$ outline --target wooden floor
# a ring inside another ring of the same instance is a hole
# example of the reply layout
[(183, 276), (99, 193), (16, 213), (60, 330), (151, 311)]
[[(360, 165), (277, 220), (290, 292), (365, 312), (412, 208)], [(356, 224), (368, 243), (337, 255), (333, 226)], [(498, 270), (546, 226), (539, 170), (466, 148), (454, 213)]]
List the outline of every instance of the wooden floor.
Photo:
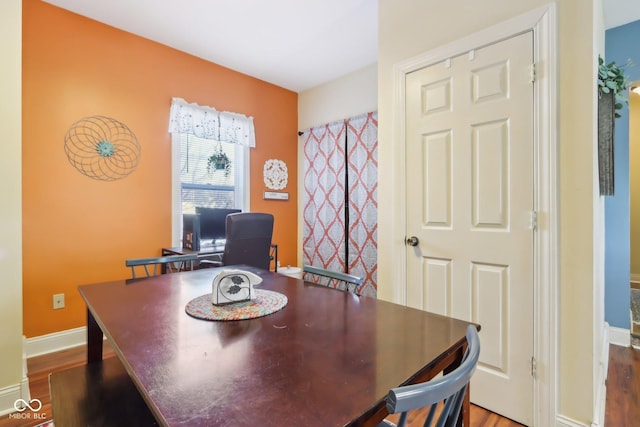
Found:
[(614, 345), (610, 345), (610, 351), (607, 384), (607, 393), (605, 419), (605, 427), (631, 427), (640, 425), (640, 350), (636, 350), (631, 347), (626, 348)]
[[(606, 413), (605, 426), (610, 427), (627, 427), (637, 426), (640, 418), (640, 350), (611, 345), (607, 389)], [(37, 413), (38, 419), (27, 419), (30, 411), (26, 410), (21, 420), (9, 415), (0, 418), (0, 427), (32, 427), (52, 418), (48, 382), (48, 374), (54, 371), (84, 364), (86, 359), (86, 348), (83, 346), (59, 352), (28, 359), (29, 381), (32, 399), (39, 399), (42, 403), (42, 407)], [(522, 427), (520, 424), (476, 406), (472, 405), (471, 412), (471, 426), (494, 427)], [(104, 357), (114, 357), (114, 352), (105, 344)], [(421, 424), (415, 422), (410, 425), (416, 427)]]

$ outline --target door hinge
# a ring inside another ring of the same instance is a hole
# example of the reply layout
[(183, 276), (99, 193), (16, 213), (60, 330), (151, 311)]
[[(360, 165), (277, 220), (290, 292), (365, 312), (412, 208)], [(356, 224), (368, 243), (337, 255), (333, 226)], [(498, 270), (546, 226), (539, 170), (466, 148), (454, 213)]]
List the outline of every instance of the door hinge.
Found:
[(537, 213), (536, 211), (531, 211), (530, 214), (530, 228), (532, 231), (536, 231), (538, 226), (538, 222)]
[(530, 364), (531, 362), (531, 376), (534, 378), (536, 378), (537, 372), (537, 362), (535, 358), (536, 357), (531, 357)]
[(529, 78), (531, 83), (534, 83), (536, 80), (536, 64), (534, 63), (530, 65), (529, 70)]

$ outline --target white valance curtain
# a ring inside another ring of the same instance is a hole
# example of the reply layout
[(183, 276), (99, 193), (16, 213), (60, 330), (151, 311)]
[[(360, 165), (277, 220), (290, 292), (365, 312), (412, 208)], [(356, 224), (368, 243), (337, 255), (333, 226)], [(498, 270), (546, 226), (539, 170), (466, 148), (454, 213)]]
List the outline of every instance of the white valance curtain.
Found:
[(214, 108), (206, 106), (201, 106), (195, 103), (188, 103), (183, 99), (173, 97), (170, 112), (169, 133), (184, 133), (194, 135), (201, 138), (234, 143), (250, 147), (255, 147), (255, 133), (253, 121), (253, 117), (248, 117), (244, 115), (225, 111), (218, 111)]

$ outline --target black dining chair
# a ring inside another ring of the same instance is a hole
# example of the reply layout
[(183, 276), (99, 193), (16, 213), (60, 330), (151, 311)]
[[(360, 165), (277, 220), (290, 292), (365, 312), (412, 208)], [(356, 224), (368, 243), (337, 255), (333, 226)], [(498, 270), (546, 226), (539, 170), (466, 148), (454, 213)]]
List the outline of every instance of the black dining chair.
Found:
[(354, 293), (358, 295), (360, 294), (359, 287), (363, 284), (364, 278), (345, 273), (333, 271), (326, 269), (307, 265), (303, 265), (303, 279), (309, 282)]
[[(131, 269), (132, 275), (132, 279), (136, 279), (136, 267), (143, 267), (146, 277), (155, 276), (162, 273), (170, 273), (189, 270), (193, 270), (194, 264), (198, 259), (197, 254), (190, 254), (186, 255), (171, 255), (158, 257), (127, 259), (124, 264)], [(153, 266), (153, 270), (149, 269)], [(158, 271), (158, 267), (160, 267), (160, 271)]]
[(201, 266), (221, 266), (243, 264), (268, 270), (270, 265), (274, 219), (272, 214), (256, 212), (242, 212), (227, 215), (225, 232), (226, 240), (223, 254), (219, 260), (204, 259), (200, 261)]
[(409, 411), (420, 408), (429, 408), (423, 426), (428, 427), (432, 426), (443, 427), (452, 427), (456, 426), (461, 413), (463, 401), (470, 380), (477, 366), (480, 352), (480, 341), (476, 326), (468, 325), (466, 333), (466, 337), (468, 345), (462, 361), (459, 367), (441, 377), (422, 383), (394, 388), (389, 391), (386, 400), (387, 411), (391, 414), (401, 414), (397, 425), (386, 419), (379, 423), (377, 427), (402, 427), (406, 426)]

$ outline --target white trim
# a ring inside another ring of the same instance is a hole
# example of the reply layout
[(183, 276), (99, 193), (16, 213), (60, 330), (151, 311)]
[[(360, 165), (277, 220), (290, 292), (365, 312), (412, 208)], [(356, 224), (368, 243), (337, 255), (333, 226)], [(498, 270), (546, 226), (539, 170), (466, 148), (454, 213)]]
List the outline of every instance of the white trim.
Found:
[(244, 211), (250, 211), (251, 209), (250, 203), (251, 185), (250, 175), (251, 165), (251, 151), (249, 147), (243, 146), (243, 152), (244, 156), (243, 163), (246, 167), (240, 168), (243, 170), (235, 177), (238, 181), (238, 185), (243, 189), (242, 194), (242, 205), (238, 206)]
[(631, 344), (631, 337), (630, 330), (621, 328), (613, 327), (609, 326), (609, 334), (610, 344), (612, 344), (625, 347), (629, 347)]
[(28, 369), (26, 347), (27, 339), (23, 334), (22, 351), (23, 358), (22, 361), (22, 371), (21, 392), (22, 398), (28, 401), (31, 399), (29, 384), (28, 373)]
[(29, 379), (25, 372), (20, 384), (20, 393), (22, 397), (23, 400), (30, 401), (31, 399), (30, 389), (29, 384)]
[[(539, 365), (546, 366), (548, 370), (542, 377), (534, 379), (534, 426), (552, 425), (557, 414), (558, 354), (558, 315), (559, 263), (558, 234), (559, 215), (557, 190), (559, 185), (558, 171), (557, 124), (557, 55), (556, 8), (555, 4), (549, 4), (532, 28), (534, 33), (534, 56), (537, 66), (535, 92), (536, 165), (536, 196), (535, 208), (538, 213), (538, 228), (536, 239), (534, 274), (534, 355)], [(534, 17), (540, 10), (532, 12)]]
[(0, 389), (0, 417), (15, 412), (14, 404), (19, 398), (29, 402), (31, 398), (27, 368), (27, 359), (33, 357), (55, 352), (75, 347), (82, 345), (86, 345), (86, 341), (87, 332), (86, 327), (81, 327), (31, 338), (27, 338), (23, 337), (23, 376), (21, 382), (15, 385)]
[(605, 411), (606, 403), (606, 390), (607, 392), (606, 382), (608, 373), (609, 355), (609, 348), (610, 340), (609, 335), (610, 329), (608, 323), (605, 322), (603, 326), (601, 347), (600, 352), (600, 357), (598, 361), (595, 381), (596, 393), (594, 413), (592, 427), (604, 426)]
[(22, 349), (22, 372), (23, 378), (26, 378), (28, 374), (28, 368), (27, 361), (28, 357), (26, 351), (26, 346), (27, 340), (25, 336), (23, 334)]
[(26, 357), (29, 358), (67, 349), (87, 344), (87, 331), (86, 327), (80, 327), (27, 339), (25, 349)]
[(18, 399), (22, 399), (28, 402), (30, 399), (29, 380), (25, 373), (20, 383), (0, 389), (0, 417), (14, 412), (16, 412), (14, 404)]
[[(538, 371), (541, 377), (534, 379), (533, 426), (554, 425), (557, 419), (557, 387), (558, 281), (558, 213), (557, 190), (559, 183), (557, 169), (557, 32), (556, 5), (551, 3), (504, 22), (394, 65), (393, 69), (394, 89), (394, 114), (392, 118), (393, 152), (393, 165), (396, 170), (405, 170), (405, 89), (406, 75), (414, 71), (478, 48), (530, 31), (534, 33), (534, 58), (538, 67), (535, 94), (536, 197), (536, 208), (539, 220), (535, 252), (534, 281), (535, 292), (534, 313), (534, 355), (539, 366), (544, 367)], [(406, 218), (404, 214), (406, 203), (406, 178), (400, 174), (395, 174), (393, 188), (399, 188), (397, 208), (393, 213), (392, 224), (394, 255), (393, 261), (393, 283), (407, 283), (404, 238), (406, 234)], [(392, 297), (393, 302), (406, 305), (406, 286), (394, 286)]]
[(179, 168), (180, 160), (180, 133), (172, 133), (171, 138), (171, 204), (172, 244), (173, 247), (182, 247), (181, 237), (182, 223), (180, 214), (182, 210), (181, 205), (180, 178), (180, 172)]
[(556, 427), (590, 427), (593, 425), (589, 424), (585, 424), (567, 417), (566, 416), (558, 415), (556, 418)]
[(26, 347), (26, 338), (23, 334), (22, 351), (23, 360), (22, 367), (22, 379), (19, 384), (7, 387), (0, 390), (0, 416), (2, 416), (16, 412), (15, 408), (15, 404), (18, 399), (21, 399), (28, 402), (31, 400), (30, 394), (29, 381), (27, 374), (27, 356), (25, 351)]
[(47, 415), (45, 412), (41, 412), (42, 406), (35, 412), (27, 410), (20, 412), (16, 412), (16, 405), (24, 407), (19, 400), (31, 403), (35, 406), (38, 399), (31, 400), (29, 386), (29, 378), (23, 377), (22, 381), (18, 384), (0, 389), (0, 417), (8, 416), (8, 420), (21, 420), (32, 425), (32, 421), (37, 420), (44, 421), (51, 418), (51, 414)]
[(630, 277), (630, 282), (635, 283), (640, 283), (640, 274), (631, 274)]
[(22, 384), (18, 384), (0, 389), (0, 416), (2, 416), (15, 412), (14, 403), (19, 399), (23, 398), (22, 393)]
[[(406, 80), (406, 75), (424, 66), (414, 58), (404, 63), (394, 64), (393, 69), (394, 90), (393, 97), (393, 106), (392, 127), (393, 165), (393, 169), (406, 172), (406, 128), (406, 100), (405, 96)], [(392, 213), (391, 226), (394, 239), (391, 243), (397, 250), (390, 251), (396, 256), (392, 259), (393, 272), (392, 283), (396, 284), (407, 283), (407, 275), (406, 270), (407, 260), (405, 246), (405, 240), (407, 233), (406, 217), (404, 213), (407, 202), (406, 175), (393, 173), (395, 184), (393, 188), (399, 188), (397, 199), (396, 208)], [(407, 286), (395, 285), (392, 291), (392, 301), (403, 305), (407, 304)]]

